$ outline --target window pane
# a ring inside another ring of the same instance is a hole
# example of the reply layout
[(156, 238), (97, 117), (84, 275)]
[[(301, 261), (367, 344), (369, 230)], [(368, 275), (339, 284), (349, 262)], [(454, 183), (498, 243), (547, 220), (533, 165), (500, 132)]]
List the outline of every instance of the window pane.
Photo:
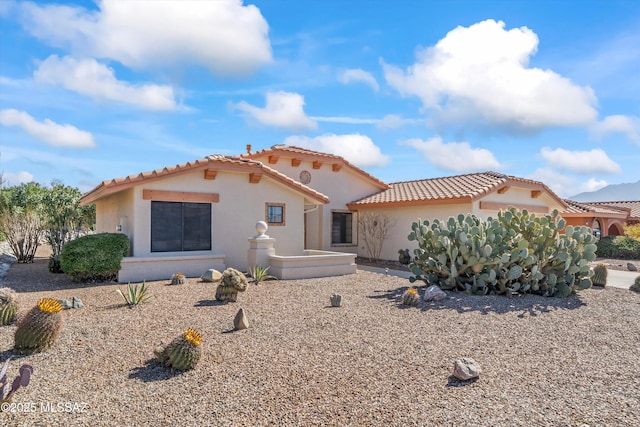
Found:
[(211, 250), (211, 205), (207, 203), (187, 203), (151, 201), (151, 252), (171, 252), (205, 250)]
[(183, 203), (184, 224), (183, 251), (211, 250), (211, 205), (202, 203)]
[(268, 211), (268, 215), (267, 222), (270, 223), (275, 223), (279, 224), (283, 223), (283, 206), (273, 205), (269, 205), (267, 209)]
[(151, 201), (151, 252), (182, 251), (182, 203), (176, 202), (165, 202)]
[(336, 212), (332, 212), (332, 244), (339, 244), (352, 243), (352, 213)]

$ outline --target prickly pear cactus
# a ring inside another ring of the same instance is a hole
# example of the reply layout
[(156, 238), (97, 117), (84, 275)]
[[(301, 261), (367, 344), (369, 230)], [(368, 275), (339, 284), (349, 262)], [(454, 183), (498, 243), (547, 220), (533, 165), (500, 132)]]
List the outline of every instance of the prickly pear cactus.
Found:
[(485, 222), (473, 215), (459, 215), (446, 221), (434, 220), (413, 222), (408, 239), (419, 243), (409, 268), (414, 275), (409, 281), (421, 280), (430, 285), (436, 285), (446, 290), (457, 290), (479, 295), (492, 294), (535, 293), (547, 296), (567, 296), (574, 292), (591, 286), (589, 262), (595, 259), (595, 238), (588, 227), (565, 227), (565, 222), (555, 210), (553, 214), (540, 217), (512, 207), (504, 211), (500, 211), (495, 219), (490, 217)]
[(602, 286), (602, 287), (606, 286), (608, 272), (605, 264), (599, 263), (593, 269), (593, 275), (591, 279), (594, 286)]
[(402, 303), (403, 305), (412, 306), (417, 305), (419, 301), (419, 297), (418, 292), (415, 288), (411, 287), (405, 291), (402, 296)]
[(14, 341), (14, 351), (20, 354), (31, 354), (44, 351), (52, 346), (59, 335), (63, 326), (64, 318), (61, 305), (59, 301), (51, 298), (43, 298), (21, 319), (15, 332)]
[(154, 352), (158, 360), (166, 366), (181, 370), (189, 370), (194, 368), (200, 359), (201, 355), (201, 347), (202, 337), (200, 333), (194, 329), (188, 328), (183, 334), (175, 339), (165, 347), (158, 348)]
[(9, 288), (0, 288), (0, 326), (9, 325), (14, 321), (18, 311), (19, 307), (15, 291)]
[(233, 268), (228, 268), (223, 271), (221, 282), (217, 288), (215, 298), (220, 301), (236, 302), (237, 298), (237, 294), (246, 290), (248, 283), (246, 276), (241, 272)]

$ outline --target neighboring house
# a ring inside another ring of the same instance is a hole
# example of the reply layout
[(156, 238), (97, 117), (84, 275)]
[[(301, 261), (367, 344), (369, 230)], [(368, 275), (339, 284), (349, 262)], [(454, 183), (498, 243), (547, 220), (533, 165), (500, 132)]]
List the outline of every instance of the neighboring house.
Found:
[(565, 200), (568, 206), (567, 210), (563, 212), (563, 216), (567, 221), (567, 225), (584, 225), (594, 229), (594, 234), (598, 237), (615, 236), (624, 234), (623, 225), (629, 222), (631, 212), (631, 208), (600, 203), (590, 203)]
[(104, 182), (82, 197), (82, 205), (96, 203), (96, 231), (101, 232), (119, 231), (128, 234), (131, 242), (131, 255), (123, 260), (119, 281), (133, 281), (166, 279), (178, 271), (190, 276), (198, 276), (209, 268), (222, 269), (229, 266), (244, 270), (247, 266), (248, 239), (256, 234), (254, 226), (259, 219), (269, 223), (268, 235), (275, 239), (276, 256), (301, 257), (305, 250), (346, 252), (368, 257), (358, 229), (358, 215), (381, 212), (391, 219), (389, 238), (384, 242), (380, 258), (397, 260), (399, 249), (415, 248), (416, 244), (407, 240), (412, 221), (440, 219), (469, 213), (485, 219), (510, 206), (543, 215), (557, 209), (570, 225), (600, 225), (602, 236), (622, 233), (621, 224), (639, 215), (632, 207), (578, 203), (561, 199), (543, 183), (494, 172), (487, 172), (387, 184), (350, 163), (341, 157), (296, 147), (277, 145), (268, 149), (244, 154), (240, 156), (213, 155), (196, 161)]
[(595, 206), (599, 206), (611, 208), (617, 208), (624, 209), (629, 211), (629, 216), (625, 219), (626, 224), (631, 225), (640, 223), (640, 199), (635, 201), (616, 201), (594, 202), (588, 203)]

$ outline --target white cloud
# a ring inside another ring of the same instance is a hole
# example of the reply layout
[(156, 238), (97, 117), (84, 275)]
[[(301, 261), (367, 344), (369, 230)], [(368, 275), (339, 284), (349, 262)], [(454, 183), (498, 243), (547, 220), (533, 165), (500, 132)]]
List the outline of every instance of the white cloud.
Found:
[(303, 109), (305, 104), (303, 95), (295, 93), (280, 91), (278, 92), (269, 92), (265, 95), (266, 101), (266, 106), (262, 108), (251, 105), (244, 101), (233, 105), (233, 107), (245, 112), (258, 122), (262, 124), (295, 131), (302, 130), (313, 130), (317, 128), (317, 123), (306, 115)]
[(361, 69), (349, 69), (341, 72), (338, 76), (338, 81), (344, 84), (359, 83), (363, 83), (369, 85), (375, 92), (379, 91), (379, 85), (374, 76), (370, 73)]
[(636, 143), (640, 143), (640, 117), (620, 115), (611, 115), (605, 117), (602, 121), (595, 123), (590, 129), (593, 136), (599, 139), (611, 133), (619, 133), (626, 134), (629, 140)]
[(117, 80), (113, 69), (99, 63), (94, 59), (87, 59), (77, 60), (67, 56), (61, 59), (56, 55), (51, 55), (44, 61), (40, 63), (38, 68), (34, 73), (35, 81), (57, 85), (61, 85), (67, 89), (98, 99), (104, 99), (136, 105), (143, 108), (154, 110), (173, 110), (177, 108), (174, 92), (172, 86), (163, 86), (152, 84), (133, 85), (127, 82)]
[(204, 65), (217, 75), (232, 76), (249, 73), (272, 60), (271, 48), (268, 36), (268, 24), (255, 5), (243, 5), (242, 0), (190, 1), (137, 1), (103, 0), (97, 3), (99, 10), (91, 11), (81, 7), (58, 5), (39, 5), (32, 2), (20, 3), (22, 25), (33, 35), (50, 45), (71, 50), (75, 56), (84, 56), (114, 59), (131, 68), (147, 68), (157, 66), (195, 64)]
[(426, 124), (425, 120), (421, 119), (407, 119), (398, 115), (390, 114), (385, 116), (380, 120), (379, 120), (376, 126), (380, 129), (395, 129), (400, 128), (406, 125), (411, 125)]
[(607, 181), (591, 178), (585, 182), (579, 182), (575, 177), (566, 175), (547, 168), (539, 168), (525, 178), (540, 181), (545, 184), (555, 192), (559, 196), (563, 198), (569, 198), (579, 193), (586, 192), (595, 191), (608, 185)]
[(10, 172), (6, 172), (2, 173), (2, 182), (3, 186), (16, 186), (25, 183), (29, 183), (34, 181), (34, 175), (26, 171), (19, 171), (21, 172), (14, 173)]
[(559, 148), (554, 150), (548, 147), (543, 147), (540, 152), (542, 157), (548, 164), (557, 169), (566, 170), (581, 174), (604, 173), (620, 173), (621, 169), (620, 165), (610, 159), (604, 150), (600, 149), (595, 149), (588, 151), (572, 151)]
[(54, 122), (47, 118), (41, 122), (36, 120), (26, 112), (13, 109), (4, 109), (0, 111), (0, 124), (4, 126), (18, 126), (33, 137), (54, 146), (59, 147), (90, 148), (95, 146), (94, 136), (89, 132), (83, 131), (71, 125), (67, 124), (62, 125)]
[(536, 132), (551, 126), (562, 126), (571, 127), (588, 125), (594, 121), (597, 115), (595, 108), (597, 101), (591, 88), (578, 86), (555, 72), (538, 68), (529, 68), (529, 58), (537, 51), (538, 39), (535, 33), (526, 27), (517, 28), (506, 31), (504, 22), (487, 20), (467, 27), (458, 27), (450, 32), (434, 46), (420, 51), (416, 55), (416, 63), (404, 71), (397, 67), (383, 63), (384, 74), (388, 83), (405, 96), (416, 96), (421, 99), (425, 108), (434, 112), (436, 122), (495, 128), (507, 132)]
[(329, 153), (343, 157), (348, 161), (359, 167), (373, 167), (386, 165), (389, 161), (389, 157), (383, 154), (378, 146), (367, 136), (355, 133), (342, 135), (330, 134), (326, 134), (312, 138), (304, 136), (290, 136), (285, 139), (284, 144), (292, 146), (296, 146), (312, 150)]
[(503, 167), (489, 150), (480, 148), (472, 148), (468, 142), (459, 142), (443, 143), (442, 138), (438, 136), (426, 140), (422, 140), (417, 138), (403, 141), (399, 144), (415, 148), (420, 152), (428, 162), (435, 166), (445, 170), (459, 172), (471, 172), (501, 169)]

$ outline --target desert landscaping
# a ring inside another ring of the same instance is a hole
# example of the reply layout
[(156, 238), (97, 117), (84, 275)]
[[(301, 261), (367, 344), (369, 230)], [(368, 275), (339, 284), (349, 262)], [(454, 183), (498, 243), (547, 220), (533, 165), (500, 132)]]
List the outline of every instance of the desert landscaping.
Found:
[[(34, 367), (31, 383), (14, 394), (12, 411), (0, 414), (4, 425), (56, 426), (101, 425), (197, 426), (208, 425), (507, 425), (628, 426), (640, 424), (640, 381), (636, 370), (640, 348), (640, 294), (619, 288), (590, 288), (564, 299), (535, 296), (477, 296), (448, 292), (446, 300), (409, 307), (401, 305), (401, 295), (410, 286), (406, 279), (358, 270), (357, 274), (329, 278), (251, 283), (235, 303), (222, 304), (214, 298), (216, 286), (191, 277), (182, 285), (170, 285), (170, 279), (147, 283), (152, 298), (137, 307), (128, 308), (116, 292), (123, 284), (79, 284), (47, 271), (47, 257), (40, 252), (33, 264), (13, 264), (2, 284), (17, 290), (22, 314), (42, 298), (81, 298), (84, 308), (64, 310), (65, 325), (55, 345), (45, 352), (29, 356), (15, 356), (12, 351), (15, 325), (0, 327), (0, 362), (12, 357), (8, 375), (13, 378), (23, 363)], [(155, 361), (153, 351), (161, 341), (169, 342), (189, 327), (203, 333), (202, 357), (195, 369), (183, 372), (166, 368)], [(452, 376), (454, 360), (465, 357), (475, 358), (482, 370), (479, 379), (463, 382)], [(242, 306), (250, 322), (250, 329), (233, 331), (233, 318)], [(342, 294), (342, 307), (331, 307), (330, 295)]]

